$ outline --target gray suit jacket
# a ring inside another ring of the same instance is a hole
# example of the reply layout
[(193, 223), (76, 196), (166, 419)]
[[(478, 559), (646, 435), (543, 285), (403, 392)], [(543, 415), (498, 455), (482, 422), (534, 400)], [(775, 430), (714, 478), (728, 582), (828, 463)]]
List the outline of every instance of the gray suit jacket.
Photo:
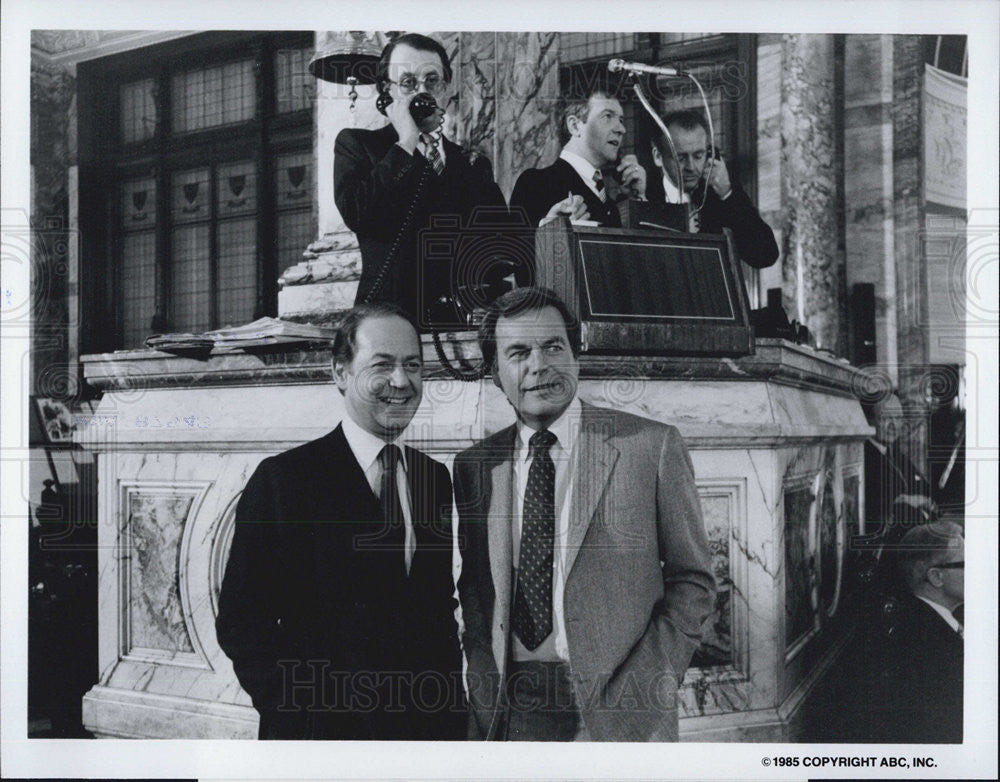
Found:
[[(572, 680), (583, 719), (593, 740), (676, 741), (678, 730), (676, 692), (699, 641), (701, 624), (713, 609), (715, 586), (691, 461), (676, 428), (621, 412), (584, 404), (569, 525), (564, 611)], [(457, 455), (454, 472), (463, 565), (458, 587), (465, 627), (463, 643), (468, 662), (468, 683), (472, 712), (470, 735), (495, 739), (506, 707), (502, 693), (509, 654), (512, 583), (513, 453), (517, 429), (512, 425)]]

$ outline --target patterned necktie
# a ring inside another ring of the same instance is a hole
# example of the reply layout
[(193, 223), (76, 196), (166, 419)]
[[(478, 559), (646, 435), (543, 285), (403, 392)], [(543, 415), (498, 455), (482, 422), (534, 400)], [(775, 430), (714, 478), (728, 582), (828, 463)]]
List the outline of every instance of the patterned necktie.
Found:
[(958, 633), (964, 640), (964, 603), (958, 606), (952, 611), (952, 615), (958, 623)]
[[(385, 544), (391, 551), (399, 551), (405, 548), (405, 539), (404, 518), (400, 501), (397, 480), (397, 466), (402, 457), (400, 450), (395, 444), (387, 444), (379, 453), (378, 460), (382, 468), (380, 482), (379, 500), (386, 526)], [(407, 566), (405, 550), (403, 567)]]
[(552, 605), (554, 531), (555, 527), (555, 467), (548, 449), (557, 442), (556, 436), (547, 429), (533, 433), (529, 441), (529, 453), (531, 460), (524, 499), (517, 585), (512, 615), (512, 627), (517, 636), (528, 650), (534, 650), (551, 634), (553, 626)]
[(607, 202), (607, 193), (605, 189), (605, 185), (602, 173), (599, 169), (595, 169), (593, 176), (594, 185), (602, 202)]
[(439, 133), (421, 133), (421, 139), (424, 143), (425, 155), (435, 174), (439, 175), (443, 172), (445, 165), (438, 148), (438, 143)]

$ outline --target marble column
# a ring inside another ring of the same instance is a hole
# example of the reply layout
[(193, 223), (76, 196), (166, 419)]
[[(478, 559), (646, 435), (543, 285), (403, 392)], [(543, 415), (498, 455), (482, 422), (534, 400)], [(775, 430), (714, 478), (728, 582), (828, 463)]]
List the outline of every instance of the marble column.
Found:
[(847, 35), (845, 42), (845, 95), (844, 99), (845, 177), (846, 282), (848, 292), (855, 283), (872, 283), (875, 287), (876, 358), (879, 372), (893, 384), (897, 383), (896, 308), (896, 276), (894, 256), (893, 173), (893, 134), (892, 117), (893, 95), (893, 35)]
[[(774, 231), (779, 248), (784, 248), (784, 214), (782, 208), (781, 165), (782, 149), (781, 100), (782, 36), (778, 34), (762, 34), (757, 36), (757, 82), (756, 86), (757, 102), (757, 205), (761, 215)], [(782, 287), (782, 263), (759, 271), (757, 291), (751, 292), (751, 301), (756, 296), (757, 306), (764, 302), (769, 289)]]
[(496, 33), (496, 53), (498, 65), (498, 80), (496, 92), (496, 125), (501, 131), (496, 143), (497, 155), (495, 163), (496, 179), (508, 201), (518, 174), (525, 169), (551, 164), (559, 154), (557, 105), (559, 96), (558, 58), (559, 34), (550, 32)]
[[(375, 86), (357, 86), (358, 97), (352, 108), (348, 86), (316, 80), (315, 148), (318, 238), (305, 249), (303, 262), (289, 268), (281, 275), (278, 308), (280, 317), (308, 318), (316, 322), (328, 320), (332, 314), (352, 306), (361, 274), (361, 256), (356, 236), (345, 224), (335, 204), (333, 182), (334, 147), (337, 134), (346, 127), (376, 129), (384, 126), (388, 120), (375, 109)], [(493, 133), (493, 123), (487, 120), (494, 112), (494, 92), (491, 82), (476, 72), (481, 63), (493, 72), (493, 33), (464, 33), (442, 31), (429, 33), (443, 44), (452, 64), (454, 89), (447, 103), (443, 131), (447, 138), (495, 159), (489, 146)], [(326, 49), (339, 33), (322, 31), (316, 33), (316, 51)], [(384, 33), (372, 33), (380, 49), (388, 40)]]
[(921, 99), (924, 66), (921, 36), (892, 36), (892, 99), (891, 118), (892, 128), (894, 257), (896, 310), (898, 319), (897, 342), (899, 364), (898, 391), (908, 425), (902, 435), (902, 446), (921, 470), (927, 470), (927, 460), (929, 403), (928, 384), (934, 376), (928, 377), (929, 352), (927, 267), (922, 240), (926, 210), (923, 198)]
[(79, 399), (81, 389), (78, 379), (78, 332), (70, 329), (78, 294), (75, 283), (79, 244), (70, 222), (77, 216), (69, 211), (70, 200), (76, 196), (71, 190), (71, 177), (76, 165), (75, 132), (76, 77), (67, 67), (48, 63), (34, 56), (31, 63), (30, 115), (32, 134), (30, 215), (18, 210), (6, 210), (4, 230), (10, 232), (14, 244), (5, 243), (4, 265), (30, 263), (32, 283), (28, 297), (6, 288), (2, 290), (4, 307), (17, 318), (30, 316), (33, 325), (31, 341), (32, 361), (30, 382), (33, 393), (71, 404)]
[[(361, 271), (361, 257), (356, 236), (345, 225), (333, 198), (333, 167), (334, 145), (337, 134), (346, 127), (379, 128), (387, 121), (374, 107), (375, 86), (363, 85), (356, 87), (358, 96), (353, 108), (349, 95), (349, 87), (316, 79), (314, 150), (318, 237), (304, 250), (302, 262), (285, 270), (279, 279), (278, 313), (280, 317), (296, 317), (321, 321), (331, 313), (350, 307), (353, 303)], [(337, 32), (316, 32), (316, 51), (328, 48)], [(385, 42), (380, 34), (376, 34), (379, 47)]]
[(459, 36), (458, 57), (453, 61), (457, 108), (452, 140), (472, 153), (487, 157), (495, 172), (497, 168), (497, 97), (498, 79), (497, 32), (461, 32)]
[(781, 181), (784, 210), (783, 299), (790, 316), (808, 325), (818, 347), (829, 349), (839, 355), (846, 355), (845, 273), (843, 252), (838, 248), (838, 209), (837, 164), (834, 113), (836, 102), (834, 82), (834, 37), (829, 35), (795, 35), (783, 35), (781, 75)]

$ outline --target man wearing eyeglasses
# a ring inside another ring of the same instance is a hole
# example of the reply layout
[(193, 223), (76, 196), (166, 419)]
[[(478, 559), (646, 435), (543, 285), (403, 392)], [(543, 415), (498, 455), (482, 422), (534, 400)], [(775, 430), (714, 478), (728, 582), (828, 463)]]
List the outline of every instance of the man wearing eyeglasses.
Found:
[(903, 536), (896, 551), (898, 564), (910, 593), (893, 612), (891, 631), (878, 664), (876, 678), (869, 693), (873, 719), (872, 735), (865, 740), (881, 742), (961, 743), (963, 731), (964, 591), (964, 534), (961, 526), (953, 522), (936, 522), (913, 527)]
[[(439, 230), (445, 222), (452, 228), (446, 239), (468, 225), (476, 207), (492, 207), (501, 218), (506, 216), (506, 202), (494, 180), (488, 159), (470, 155), (442, 135), (440, 124), (444, 111), (435, 111), (428, 120), (417, 123), (409, 109), (417, 94), (428, 93), (443, 110), (451, 94), (452, 71), (446, 50), (436, 39), (410, 32), (394, 39), (384, 48), (375, 73), (381, 109), (390, 123), (379, 130), (348, 128), (341, 131), (335, 142), (334, 176), (335, 202), (347, 226), (357, 234), (362, 256), (362, 275), (355, 303), (378, 300), (395, 303), (412, 316), (422, 328), (427, 328), (429, 310), (454, 298), (459, 280), (472, 285), (497, 281), (480, 279), (487, 273), (458, 269), (456, 261), (427, 251), (427, 230), (435, 221)], [(494, 276), (505, 276), (493, 268)]]
[(720, 156), (715, 158), (710, 169), (708, 165), (713, 153), (709, 146), (708, 126), (700, 114), (692, 111), (676, 111), (665, 116), (664, 122), (674, 143), (680, 168), (679, 173), (668, 143), (659, 128), (650, 128), (653, 161), (662, 176), (650, 177), (649, 200), (654, 201), (665, 199), (667, 203), (687, 203), (693, 205), (689, 231), (697, 233), (722, 233), (723, 227), (732, 230), (737, 252), (742, 261), (756, 268), (765, 268), (774, 264), (779, 254), (772, 230), (761, 217), (757, 209), (736, 181), (731, 180), (726, 162)]

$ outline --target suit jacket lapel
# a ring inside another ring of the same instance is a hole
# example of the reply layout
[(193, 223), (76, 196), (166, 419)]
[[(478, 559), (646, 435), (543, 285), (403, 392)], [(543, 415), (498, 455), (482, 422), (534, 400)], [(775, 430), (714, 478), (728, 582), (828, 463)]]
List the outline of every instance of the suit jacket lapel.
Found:
[(583, 196), (591, 218), (597, 220), (608, 227), (620, 227), (621, 223), (616, 205), (610, 199), (603, 203), (590, 187), (569, 163), (560, 158), (555, 165), (560, 165), (563, 169), (563, 173), (568, 185), (568, 189)]
[(488, 524), (488, 545), (491, 573), (495, 592), (494, 627), (502, 626), (505, 630), (493, 633), (493, 651), (498, 671), (503, 671), (506, 657), (506, 641), (509, 631), (513, 565), (512, 561), (513, 477), (513, 458), (516, 427), (512, 426), (504, 431), (501, 443), (504, 449), (490, 468), (491, 489), (487, 516)]
[(602, 495), (605, 491), (612, 471), (620, 453), (611, 441), (613, 427), (610, 419), (588, 404), (583, 402), (578, 443), (576, 471), (570, 508), (566, 558), (566, 574), (570, 574)]

